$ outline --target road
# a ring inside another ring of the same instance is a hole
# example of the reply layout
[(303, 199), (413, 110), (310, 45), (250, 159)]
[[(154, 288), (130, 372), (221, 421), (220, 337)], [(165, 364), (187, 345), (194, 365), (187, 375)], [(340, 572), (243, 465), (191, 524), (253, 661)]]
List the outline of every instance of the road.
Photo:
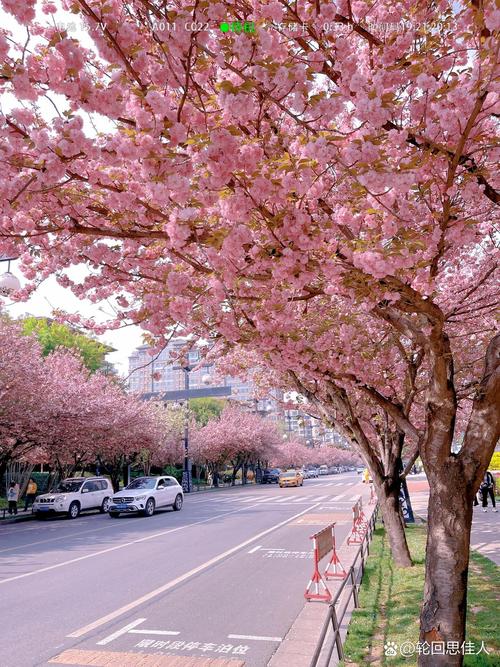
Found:
[(202, 664), (208, 657), (221, 659), (221, 664), (261, 667), (265, 666), (304, 604), (303, 593), (312, 570), (309, 535), (332, 520), (337, 520), (336, 534), (339, 545), (347, 535), (352, 501), (364, 489), (359, 475), (349, 473), (305, 480), (303, 488), (280, 489), (275, 485), (240, 487), (188, 496), (181, 512), (166, 510), (150, 518), (125, 516), (113, 521), (103, 514), (83, 515), (73, 522), (64, 518), (0, 526), (0, 646), (1, 664), (11, 667), (104, 664), (110, 651), (117, 666), (140, 665), (140, 654), (175, 656), (153, 664)]

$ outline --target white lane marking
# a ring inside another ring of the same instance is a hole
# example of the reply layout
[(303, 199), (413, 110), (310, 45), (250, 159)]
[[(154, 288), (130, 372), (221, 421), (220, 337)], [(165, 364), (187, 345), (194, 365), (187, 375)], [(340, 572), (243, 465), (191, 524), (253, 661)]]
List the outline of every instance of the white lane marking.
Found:
[(115, 639), (129, 632), (133, 628), (142, 623), (147, 619), (144, 618), (139, 618), (125, 626), (119, 630), (113, 633), (101, 640), (97, 642), (97, 645), (105, 645), (109, 643)]
[(74, 563), (79, 562), (97, 556), (150, 540), (168, 534), (180, 531), (190, 527), (198, 525), (242, 511), (246, 508), (240, 508), (235, 510), (232, 510), (181, 526), (156, 533), (111, 547), (95, 552), (78, 557), (49, 566), (35, 570), (19, 575), (0, 580), (0, 585), (13, 581), (49, 571)]
[(288, 497), (282, 497), (284, 498), (280, 498), (277, 500), (277, 504), (278, 503), (288, 502)]
[(341, 483), (337, 483), (332, 486), (339, 487), (337, 486), (342, 486), (346, 483), (342, 482), (339, 482)]
[(334, 501), (337, 501), (344, 497), (347, 494), (342, 494), (334, 497)]
[(322, 495), (324, 496), (320, 496), (316, 498), (316, 501), (320, 501), (323, 500), (329, 496), (327, 495)]
[(360, 495), (356, 494), (349, 499), (351, 501), (357, 500), (359, 496)]
[(237, 545), (216, 556), (182, 575), (153, 590), (128, 604), (67, 635), (67, 637), (76, 638), (80, 637), (100, 626), (114, 619), (152, 599), (221, 561), (227, 557), (276, 530), (290, 523), (299, 517), (317, 507), (316, 503), (287, 519), (278, 523)]
[(261, 549), (261, 546), (259, 545), (253, 548), (249, 551), (248, 552), (249, 554), (253, 554), (254, 553), (260, 549)]
[(227, 637), (230, 639), (235, 639), (250, 640), (261, 641), (282, 642), (282, 637), (271, 637), (261, 636), (245, 635), (229, 634)]
[(157, 635), (176, 636), (180, 634), (180, 631), (172, 631), (156, 630), (138, 629), (128, 630), (128, 633), (133, 634)]

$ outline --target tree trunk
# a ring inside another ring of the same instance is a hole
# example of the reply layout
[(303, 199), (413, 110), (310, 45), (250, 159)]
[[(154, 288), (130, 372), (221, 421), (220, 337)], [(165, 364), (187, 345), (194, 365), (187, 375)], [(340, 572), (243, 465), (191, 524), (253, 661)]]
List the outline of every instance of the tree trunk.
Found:
[(0, 459), (0, 493), (5, 494), (3, 493), (7, 494), (6, 493), (7, 482), (4, 483), (4, 478), (7, 471), (7, 469), (9, 458), (5, 457)]
[(412, 567), (412, 561), (406, 538), (404, 522), (400, 512), (399, 495), (399, 484), (395, 483), (391, 485), (386, 481), (383, 485), (377, 488), (377, 494), (386, 532), (388, 537), (392, 555), (395, 564), (399, 567)]
[[(420, 640), (428, 642), (457, 642), (461, 645), (465, 638), (468, 569), (469, 561), (470, 536), (473, 508), (473, 489), (464, 482), (453, 478), (453, 466), (448, 466), (437, 479), (429, 478), (430, 488), (424, 597), (420, 620)], [(431, 655), (419, 655), (419, 667), (460, 667), (463, 663), (463, 655)]]

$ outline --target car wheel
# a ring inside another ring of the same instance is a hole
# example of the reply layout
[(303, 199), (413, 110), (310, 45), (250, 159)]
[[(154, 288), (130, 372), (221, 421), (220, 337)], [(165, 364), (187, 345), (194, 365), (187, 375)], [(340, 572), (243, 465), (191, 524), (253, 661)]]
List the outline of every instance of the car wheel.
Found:
[(111, 511), (113, 512), (109, 512), (109, 517), (115, 519), (119, 517), (119, 512), (117, 512)]
[(110, 502), (110, 498), (108, 497), (104, 498), (104, 499), (100, 508), (100, 512), (103, 513), (107, 513), (109, 509)]
[(77, 501), (73, 501), (70, 505), (67, 513), (69, 518), (72, 519), (76, 519), (78, 516), (80, 512), (80, 506), (78, 502)]
[(176, 511), (180, 511), (182, 508), (183, 503), (183, 499), (181, 494), (178, 494), (175, 499), (175, 501), (173, 505), (173, 509)]
[(142, 512), (143, 516), (151, 517), (154, 513), (155, 509), (155, 502), (153, 498), (149, 498), (146, 503), (145, 509)]

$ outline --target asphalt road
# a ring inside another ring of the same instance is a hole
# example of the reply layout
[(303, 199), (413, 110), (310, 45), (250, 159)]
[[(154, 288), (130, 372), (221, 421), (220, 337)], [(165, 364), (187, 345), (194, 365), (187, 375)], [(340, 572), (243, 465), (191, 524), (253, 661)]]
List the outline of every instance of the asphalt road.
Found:
[(339, 545), (349, 531), (351, 502), (363, 488), (359, 474), (350, 473), (305, 480), (303, 488), (280, 489), (274, 485), (241, 487), (188, 496), (181, 512), (166, 510), (150, 518), (125, 516), (113, 521), (103, 514), (84, 515), (73, 521), (62, 518), (0, 526), (0, 664), (10, 667), (52, 666), (54, 657), (63, 654), (57, 664), (80, 665), (90, 664), (98, 651), (116, 652), (116, 665), (122, 665), (119, 654), (132, 653), (191, 657), (193, 664), (207, 657), (239, 661), (249, 667), (265, 667), (304, 604), (303, 593), (312, 571), (310, 535), (330, 521), (337, 520), (336, 535)]

